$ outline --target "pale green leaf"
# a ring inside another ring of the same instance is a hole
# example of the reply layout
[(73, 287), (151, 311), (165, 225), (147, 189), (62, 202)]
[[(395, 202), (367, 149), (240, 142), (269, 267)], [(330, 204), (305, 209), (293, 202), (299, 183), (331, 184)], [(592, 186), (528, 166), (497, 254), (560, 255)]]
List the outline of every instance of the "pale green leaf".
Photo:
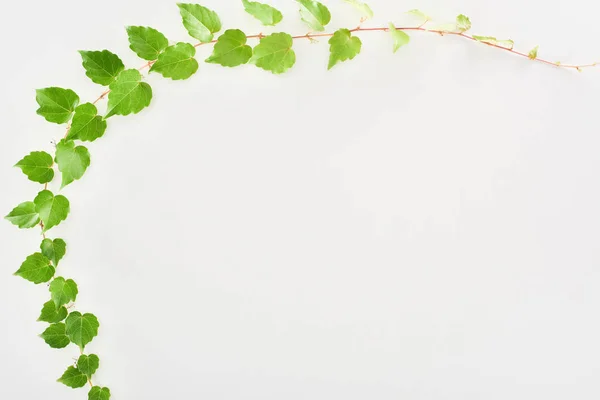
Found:
[(140, 58), (147, 60), (156, 60), (159, 54), (167, 48), (168, 44), (167, 38), (160, 32), (153, 28), (138, 26), (128, 26), (126, 29), (130, 45), (130, 49), (134, 51)]
[(36, 114), (43, 116), (47, 121), (60, 124), (65, 123), (69, 121), (75, 109), (79, 103), (79, 97), (73, 90), (54, 87), (48, 87), (50, 88), (38, 89), (36, 91), (36, 100), (39, 106)]
[(528, 56), (531, 60), (535, 60), (537, 58), (539, 46), (535, 46), (528, 54)]
[(38, 320), (43, 322), (54, 323), (60, 322), (66, 318), (68, 313), (66, 307), (62, 306), (58, 308), (55, 305), (54, 301), (50, 300), (44, 304), (39, 317)]
[(88, 400), (110, 400), (110, 392), (109, 388), (103, 387), (93, 386), (95, 387), (92, 387), (88, 395)]
[(86, 385), (88, 381), (87, 376), (81, 371), (73, 366), (69, 366), (62, 376), (57, 381), (69, 387), (74, 388), (80, 388)]
[(22, 229), (35, 227), (40, 221), (39, 216), (34, 203), (29, 201), (20, 204), (11, 211), (5, 218), (8, 221)]
[(64, 323), (54, 323), (47, 328), (40, 336), (50, 347), (59, 349), (69, 346), (70, 341), (66, 334), (66, 327)]
[(167, 47), (164, 52), (159, 55), (157, 60), (152, 66), (150, 70), (152, 72), (157, 72), (167, 78), (178, 80), (187, 79), (193, 75), (198, 69), (198, 61), (194, 58), (196, 51), (195, 47), (190, 44), (181, 42), (174, 45)]
[(84, 103), (76, 108), (70, 128), (66, 139), (70, 140), (93, 141), (104, 135), (107, 126), (107, 122), (103, 117), (99, 115), (96, 106), (90, 103)]
[(348, 29), (340, 29), (329, 39), (330, 49), (330, 53), (328, 69), (330, 69), (339, 62), (353, 59), (360, 52), (362, 44), (359, 38), (352, 35)]
[(82, 57), (82, 65), (86, 71), (86, 75), (95, 83), (106, 86), (113, 82), (120, 72), (124, 70), (124, 65), (120, 58), (115, 54), (107, 50), (101, 51), (81, 51), (79, 52)]
[(413, 10), (409, 10), (407, 13), (425, 21), (426, 22), (431, 20), (431, 17), (426, 14), (420, 10), (416, 9), (411, 9)]
[(331, 15), (327, 7), (318, 1), (312, 0), (297, 0), (300, 6), (300, 12), (301, 18), (313, 31), (324, 31), (326, 25), (331, 21)]
[(42, 151), (35, 151), (26, 156), (18, 162), (15, 166), (20, 168), (25, 175), (32, 181), (40, 183), (46, 183), (52, 181), (54, 174), (52, 156), (46, 152)]
[(365, 21), (365, 20), (373, 18), (374, 14), (372, 10), (369, 5), (365, 3), (358, 0), (343, 0), (347, 3), (351, 5), (358, 11), (361, 16), (361, 21)]
[(245, 33), (237, 29), (231, 29), (225, 31), (218, 39), (218, 40), (214, 47), (212, 55), (204, 61), (208, 63), (214, 63), (229, 67), (234, 67), (248, 62), (252, 56), (252, 48), (246, 44), (247, 39)]
[(70, 313), (65, 322), (66, 326), (66, 333), (70, 340), (82, 349), (98, 334), (99, 323), (97, 319), (93, 314), (87, 313), (82, 315), (80, 312), (75, 311), (75, 312)]
[(472, 38), (480, 42), (485, 43), (496, 45), (507, 48), (512, 49), (514, 46), (514, 41), (509, 39), (510, 40), (500, 40), (494, 37), (490, 36), (483, 36), (473, 35)]
[(209, 42), (213, 40), (213, 34), (217, 32), (221, 29), (221, 23), (217, 14), (213, 11), (207, 8), (197, 4), (190, 4), (178, 3), (183, 23), (189, 34), (202, 42)]
[(410, 36), (403, 31), (399, 30), (396, 29), (393, 23), (389, 23), (389, 31), (391, 35), (394, 42), (393, 48), (393, 52), (396, 53), (399, 48), (409, 43), (410, 40)]
[(51, 265), (49, 259), (40, 253), (34, 253), (26, 258), (26, 259), (14, 274), (36, 284), (47, 282), (55, 275), (55, 267)]
[(461, 32), (465, 32), (469, 30), (471, 27), (471, 23), (470, 19), (466, 16), (462, 14), (461, 14), (457, 16), (456, 20), (456, 24), (457, 30)]
[(44, 232), (59, 224), (66, 219), (70, 210), (70, 205), (68, 199), (61, 195), (54, 196), (52, 192), (48, 190), (44, 190), (39, 192), (34, 201), (39, 216), (44, 225)]
[(293, 41), (291, 35), (284, 33), (274, 33), (261, 39), (258, 45), (256, 45), (253, 51), (253, 56), (250, 61), (259, 67), (275, 74), (279, 74), (285, 72), (295, 64), (296, 58), (294, 50), (292, 49)]
[(59, 169), (62, 175), (62, 179), (61, 188), (82, 177), (90, 164), (90, 154), (86, 147), (82, 146), (75, 146), (73, 141), (69, 140), (62, 140), (57, 144), (56, 151), (56, 161)]
[(96, 371), (99, 367), (99, 356), (93, 354), (88, 355), (81, 355), (77, 362), (77, 367), (80, 371), (86, 375), (89, 380)]
[(51, 298), (54, 302), (56, 307), (59, 308), (59, 307), (67, 304), (72, 301), (75, 301), (78, 293), (78, 288), (75, 282), (71, 279), (66, 280), (62, 277), (57, 277), (49, 284), (49, 289), (51, 296)]
[(58, 266), (59, 261), (63, 258), (66, 253), (66, 242), (62, 239), (58, 238), (54, 240), (47, 238), (42, 241), (40, 246), (42, 254), (46, 257), (51, 260), (54, 266)]
[(138, 70), (134, 69), (129, 69), (121, 72), (117, 78), (110, 86), (110, 90), (108, 102), (108, 108), (106, 118), (116, 115), (128, 115), (132, 113), (137, 113), (149, 105), (152, 97), (152, 89), (147, 83), (141, 82), (142, 76)]
[(246, 0), (242, 0), (243, 6), (244, 4), (245, 11), (260, 21), (263, 25), (268, 26), (274, 26), (282, 20), (283, 16), (281, 12), (273, 7), (269, 5), (258, 2), (250, 1)]

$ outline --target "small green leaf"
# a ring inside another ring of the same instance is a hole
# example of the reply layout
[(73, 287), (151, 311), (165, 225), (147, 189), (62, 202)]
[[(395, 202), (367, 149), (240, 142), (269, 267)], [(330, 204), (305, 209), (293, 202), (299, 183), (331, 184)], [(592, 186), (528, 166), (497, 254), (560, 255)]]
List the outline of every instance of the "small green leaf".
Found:
[(160, 32), (155, 29), (149, 27), (135, 26), (128, 26), (126, 28), (130, 45), (130, 49), (134, 51), (140, 58), (147, 60), (156, 60), (159, 54), (167, 48), (168, 44), (167, 38)]
[(69, 121), (75, 109), (79, 103), (79, 97), (73, 90), (54, 87), (48, 87), (50, 88), (38, 89), (36, 91), (36, 100), (39, 106), (36, 114), (43, 116), (47, 121), (60, 124), (65, 123)]
[(42, 254), (49, 259), (50, 259), (55, 267), (58, 266), (59, 261), (63, 258), (66, 253), (66, 242), (62, 239), (58, 238), (54, 240), (47, 238), (42, 241), (40, 246)]
[(56, 349), (64, 348), (68, 346), (70, 342), (69, 338), (66, 335), (66, 327), (64, 323), (54, 323), (49, 326), (40, 336), (51, 348), (58, 348)]
[(269, 5), (258, 2), (250, 1), (246, 0), (242, 0), (243, 6), (244, 4), (245, 11), (260, 21), (263, 25), (268, 26), (273, 26), (277, 24), (282, 20), (283, 16), (281, 12), (273, 7)]
[(132, 113), (137, 113), (149, 105), (152, 97), (152, 89), (147, 83), (141, 82), (142, 76), (138, 70), (134, 69), (129, 69), (121, 72), (117, 78), (110, 86), (110, 90), (106, 118), (116, 115), (128, 115)]
[(52, 192), (48, 190), (44, 190), (39, 192), (34, 201), (39, 216), (44, 225), (44, 232), (59, 224), (66, 219), (70, 210), (70, 205), (68, 199), (61, 195), (54, 196)]
[(292, 49), (293, 41), (291, 35), (284, 33), (274, 33), (261, 39), (259, 43), (254, 49), (254, 54), (250, 61), (259, 67), (275, 74), (279, 74), (285, 72), (295, 64), (296, 58), (294, 50)]
[(301, 18), (313, 31), (324, 31), (326, 25), (331, 21), (331, 15), (327, 7), (318, 1), (312, 0), (297, 0), (300, 6), (300, 12)]
[(40, 221), (39, 216), (34, 203), (30, 201), (20, 204), (12, 210), (9, 214), (5, 216), (5, 219), (22, 229), (34, 227), (38, 225)]
[(464, 32), (468, 31), (471, 27), (471, 23), (470, 19), (466, 16), (462, 14), (461, 14), (457, 16), (456, 21), (456, 26), (459, 32)]
[(192, 45), (187, 43), (179, 42), (180, 43), (167, 47), (164, 52), (159, 55), (157, 61), (151, 67), (150, 72), (157, 72), (167, 78), (178, 80), (187, 79), (193, 75), (198, 69), (198, 61), (194, 58), (196, 51), (195, 47)]
[(351, 5), (360, 13), (361, 17), (361, 21), (364, 21), (373, 18), (374, 14), (372, 10), (369, 6), (369, 5), (365, 3), (358, 0), (343, 0), (347, 3)]
[(510, 40), (498, 40), (497, 38), (489, 36), (481, 36), (473, 35), (472, 38), (480, 42), (485, 43), (502, 46), (503, 47), (511, 49), (514, 47), (514, 41), (509, 39)]
[(86, 75), (95, 83), (106, 86), (113, 82), (117, 75), (125, 68), (123, 63), (117, 55), (107, 50), (101, 51), (81, 51), (79, 52), (82, 57), (82, 65), (86, 71)]
[(57, 277), (50, 283), (49, 290), (51, 294), (51, 299), (53, 300), (56, 307), (57, 308), (67, 304), (72, 301), (75, 301), (78, 293), (78, 289), (76, 283), (71, 279), (66, 280), (61, 277)]
[(528, 54), (528, 56), (531, 60), (535, 60), (537, 58), (539, 46), (535, 46)]
[(348, 29), (340, 29), (329, 39), (330, 49), (330, 53), (328, 69), (330, 69), (339, 62), (353, 59), (360, 52), (362, 44), (358, 37), (353, 37), (351, 33)]
[(54, 323), (60, 322), (66, 318), (68, 313), (66, 307), (62, 306), (57, 309), (55, 305), (54, 301), (50, 300), (44, 304), (39, 317), (38, 320), (43, 322)]
[(42, 151), (35, 151), (26, 156), (18, 162), (15, 166), (20, 168), (25, 175), (32, 181), (40, 183), (46, 183), (52, 181), (54, 174), (52, 156), (46, 152)]
[(188, 4), (178, 3), (183, 23), (189, 34), (202, 42), (209, 42), (213, 40), (213, 34), (217, 32), (221, 29), (221, 23), (217, 14), (213, 11), (207, 8), (197, 4)]
[(56, 161), (59, 169), (62, 174), (62, 179), (61, 188), (81, 178), (90, 164), (90, 155), (88, 149), (83, 146), (79, 146), (75, 147), (74, 142), (70, 140), (62, 140), (57, 144), (56, 151)]
[(428, 15), (421, 11), (417, 9), (411, 9), (413, 10), (409, 10), (407, 13), (425, 21), (426, 22), (431, 20), (431, 16), (430, 18)]
[(393, 23), (389, 23), (389, 31), (394, 41), (393, 50), (395, 54), (399, 48), (409, 43), (410, 39), (410, 36), (403, 31), (399, 30), (396, 29)]
[(70, 128), (66, 139), (69, 140), (93, 141), (103, 136), (107, 127), (107, 123), (102, 116), (98, 115), (96, 106), (90, 103), (84, 103), (76, 108)]
[(93, 387), (92, 387), (88, 395), (88, 400), (109, 400), (110, 398), (110, 390), (105, 387), (101, 387), (95, 386)]
[(88, 355), (81, 355), (77, 362), (77, 367), (80, 371), (86, 375), (89, 380), (96, 371), (99, 367), (99, 356), (93, 354)]
[(248, 45), (246, 45), (247, 38), (245, 33), (237, 29), (231, 29), (225, 31), (218, 39), (217, 43), (215, 45), (211, 56), (205, 60), (208, 63), (214, 63), (229, 67), (234, 67), (248, 62), (252, 56), (252, 48)]
[(81, 371), (73, 366), (69, 366), (62, 376), (57, 381), (69, 387), (74, 388), (80, 388), (86, 385), (88, 381), (87, 376)]
[(70, 313), (65, 322), (66, 326), (66, 333), (70, 340), (82, 349), (98, 334), (99, 323), (97, 319), (93, 314), (87, 313), (82, 315), (80, 312), (75, 311), (75, 312)]
[(50, 260), (40, 253), (34, 253), (26, 258), (26, 259), (14, 274), (36, 284), (47, 282), (55, 275), (55, 267), (50, 264)]

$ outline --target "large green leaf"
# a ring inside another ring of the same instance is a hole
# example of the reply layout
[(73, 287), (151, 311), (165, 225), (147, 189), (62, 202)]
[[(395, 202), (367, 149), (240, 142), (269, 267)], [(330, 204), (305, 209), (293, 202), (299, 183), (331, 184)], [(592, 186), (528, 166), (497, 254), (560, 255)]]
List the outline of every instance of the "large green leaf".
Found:
[(168, 45), (168, 40), (163, 34), (155, 29), (149, 27), (135, 26), (126, 26), (130, 47), (140, 58), (148, 60), (156, 60), (158, 56)]
[(213, 11), (207, 8), (197, 4), (190, 4), (178, 3), (183, 23), (189, 34), (202, 42), (209, 42), (213, 40), (213, 34), (217, 32), (221, 29), (221, 23), (217, 14)]
[(36, 284), (47, 282), (55, 275), (55, 267), (51, 264), (49, 259), (40, 253), (34, 253), (26, 258), (26, 259), (14, 274)]
[(132, 113), (137, 113), (149, 105), (152, 97), (152, 89), (147, 83), (141, 82), (142, 76), (138, 70), (134, 69), (129, 69), (120, 73), (116, 80), (110, 86), (110, 90), (106, 118), (116, 115), (128, 115)]
[(66, 253), (66, 242), (62, 239), (58, 238), (53, 240), (46, 237), (41, 243), (40, 247), (42, 254), (46, 257), (51, 260), (54, 266), (58, 266), (59, 261), (61, 260)]
[(75, 311), (75, 312), (70, 313), (65, 322), (66, 326), (66, 333), (70, 340), (82, 349), (98, 334), (99, 323), (97, 318), (93, 314), (87, 313), (82, 315), (80, 312)]
[(103, 387), (93, 386), (88, 394), (88, 400), (109, 400), (111, 395), (110, 392), (109, 388)]
[(38, 212), (37, 212), (35, 203), (28, 201), (20, 204), (12, 210), (9, 214), (5, 216), (5, 219), (22, 229), (35, 227), (39, 224), (40, 220)]
[(268, 26), (273, 26), (277, 24), (282, 20), (283, 16), (281, 12), (273, 7), (269, 5), (254, 1), (242, 0), (243, 6), (244, 4), (245, 11), (260, 21), (263, 25)]
[(65, 123), (69, 121), (75, 109), (79, 103), (79, 97), (73, 90), (56, 87), (48, 87), (50, 88), (38, 89), (36, 91), (36, 100), (39, 106), (36, 114), (43, 116), (47, 121), (60, 124)]
[(72, 301), (75, 301), (78, 293), (78, 288), (76, 283), (71, 279), (66, 280), (62, 277), (57, 277), (49, 284), (49, 290), (53, 301), (57, 309), (62, 306), (67, 304)]
[(42, 151), (35, 151), (26, 156), (18, 162), (15, 166), (20, 168), (25, 175), (32, 181), (40, 183), (46, 183), (52, 181), (54, 174), (52, 156), (46, 152)]
[(362, 43), (358, 37), (352, 36), (351, 32), (347, 29), (340, 29), (329, 39), (330, 49), (330, 53), (328, 69), (330, 69), (339, 62), (353, 59), (356, 55), (360, 53)]
[(62, 179), (61, 188), (82, 177), (90, 164), (90, 155), (88, 149), (83, 146), (75, 146), (73, 141), (69, 140), (62, 140), (57, 144), (56, 151), (56, 161), (59, 169), (62, 175)]
[(124, 65), (120, 58), (115, 54), (107, 50), (103, 50), (101, 51), (80, 51), (83, 60), (82, 64), (86, 71), (86, 75), (95, 83), (106, 86), (113, 82), (120, 72), (124, 70)]
[(331, 15), (327, 7), (318, 1), (312, 0), (297, 0), (300, 6), (300, 12), (301, 18), (313, 31), (324, 31), (325, 27), (331, 20)]
[(51, 323), (56, 323), (61, 321), (66, 318), (68, 313), (66, 307), (62, 306), (58, 308), (55, 305), (54, 301), (50, 300), (43, 305), (38, 321), (41, 321)]
[(105, 132), (107, 126), (107, 122), (103, 117), (99, 115), (96, 106), (91, 103), (84, 103), (76, 108), (70, 128), (66, 139), (70, 140), (93, 141), (102, 136)]
[(293, 41), (291, 35), (284, 33), (274, 33), (261, 39), (258, 45), (255, 46), (253, 56), (250, 61), (259, 67), (275, 74), (283, 73), (294, 65), (296, 58), (294, 50), (292, 49)]
[(54, 196), (52, 192), (48, 190), (44, 190), (39, 192), (34, 201), (39, 216), (44, 225), (44, 232), (59, 224), (66, 219), (70, 210), (70, 205), (68, 199), (61, 195)]
[(393, 39), (394, 43), (393, 48), (393, 52), (396, 53), (399, 48), (409, 43), (410, 39), (410, 36), (403, 31), (399, 30), (395, 28), (394, 24), (390, 23), (389, 26), (389, 31)]
[(247, 38), (245, 33), (237, 29), (231, 29), (225, 31), (218, 39), (217, 43), (215, 44), (212, 55), (206, 59), (206, 63), (214, 63), (229, 67), (234, 67), (248, 62), (252, 56), (252, 48), (246, 44)]
[(73, 388), (80, 388), (86, 385), (88, 381), (87, 376), (80, 370), (73, 366), (69, 366), (62, 376), (56, 381), (62, 383), (67, 386)]
[(198, 61), (194, 58), (196, 51), (195, 47), (192, 45), (187, 43), (179, 42), (177, 44), (167, 47), (164, 52), (159, 55), (157, 60), (152, 66), (150, 70), (152, 72), (157, 72), (167, 78), (178, 80), (187, 79), (193, 75), (198, 69)]
[(80, 371), (86, 375), (89, 380), (96, 371), (99, 367), (99, 356), (93, 354), (88, 355), (81, 355), (77, 362), (77, 367)]
[(64, 323), (54, 323), (47, 328), (40, 336), (50, 347), (55, 348), (62, 348), (67, 347), (70, 343), (70, 341), (66, 334), (66, 327)]

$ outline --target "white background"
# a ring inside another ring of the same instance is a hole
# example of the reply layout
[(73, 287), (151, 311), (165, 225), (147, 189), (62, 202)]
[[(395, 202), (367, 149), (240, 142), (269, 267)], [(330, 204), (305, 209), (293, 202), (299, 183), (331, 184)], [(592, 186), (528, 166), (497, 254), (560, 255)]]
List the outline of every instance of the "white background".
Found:
[[(100, 317), (100, 334), (88, 348), (102, 359), (95, 383), (111, 387), (115, 400), (156, 399), (411, 399), (599, 399), (600, 357), (598, 310), (600, 303), (600, 168), (598, 118), (600, 71), (592, 69), (581, 73), (549, 67), (454, 37), (415, 32), (410, 45), (393, 55), (387, 33), (362, 33), (363, 51), (355, 60), (326, 71), (328, 44), (294, 43), (298, 61), (289, 74), (277, 77), (250, 65), (232, 69), (202, 63), (196, 76), (182, 83), (149, 76), (155, 95), (151, 107), (135, 117), (111, 117), (105, 137), (89, 145), (93, 161), (84, 178), (62, 190), (72, 203), (70, 218), (50, 233), (66, 239), (69, 248), (57, 274), (75, 279), (81, 288), (76, 308)], [(76, 89), (83, 101), (94, 100), (103, 89), (86, 79), (77, 50), (111, 49), (131, 68), (144, 64), (128, 48), (124, 25), (152, 25), (174, 41), (188, 40), (174, 1), (4, 1), (0, 7), (0, 33), (3, 39), (0, 168), (2, 214), (34, 196), (40, 188), (11, 166), (31, 150), (52, 150), (51, 141), (62, 137), (65, 128), (36, 117), (35, 88), (58, 86)], [(377, 17), (364, 26), (410, 23), (403, 11), (419, 7), (445, 23), (461, 12), (471, 17), (474, 34), (513, 38), (523, 52), (540, 43), (540, 56), (565, 62), (599, 62), (597, 6), (589, 1), (552, 2), (512, 0), (369, 1)], [(2, 254), (0, 282), (0, 399), (86, 399), (86, 390), (72, 390), (54, 382), (78, 354), (76, 347), (53, 351), (37, 336), (46, 326), (35, 321), (48, 295), (45, 285), (35, 286), (11, 275), (40, 242), (39, 230), (20, 231), (6, 222), (0, 224)], [(226, 28), (242, 28), (249, 34), (259, 33), (262, 26), (245, 14), (239, 1), (205, 0), (203, 4), (218, 11)], [(305, 34), (294, 1), (272, 1), (285, 13), (284, 22), (274, 30)], [(340, 1), (328, 0), (334, 19), (328, 30), (357, 25), (356, 13)], [(210, 55), (209, 45), (198, 50), (199, 61)]]

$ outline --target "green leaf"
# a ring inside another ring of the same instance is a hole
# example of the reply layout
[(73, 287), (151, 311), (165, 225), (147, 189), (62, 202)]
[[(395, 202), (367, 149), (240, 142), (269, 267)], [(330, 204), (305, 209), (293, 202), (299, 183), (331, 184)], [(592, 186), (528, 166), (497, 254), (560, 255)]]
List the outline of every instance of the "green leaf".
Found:
[(509, 39), (510, 40), (498, 40), (497, 38), (489, 36), (481, 36), (473, 35), (472, 37), (476, 40), (483, 43), (487, 43), (500, 46), (511, 49), (514, 47), (514, 41)]
[(117, 55), (107, 50), (101, 51), (79, 51), (83, 61), (82, 64), (86, 71), (86, 75), (95, 83), (106, 86), (113, 82), (117, 75), (125, 68), (123, 63)]
[(155, 29), (149, 27), (135, 26), (128, 26), (126, 28), (130, 45), (130, 49), (134, 51), (140, 58), (147, 60), (156, 60), (159, 54), (167, 48), (168, 44), (167, 38), (160, 32)]
[(393, 23), (389, 23), (389, 31), (394, 41), (393, 50), (395, 54), (399, 48), (409, 43), (410, 39), (410, 36), (404, 32), (396, 29)]
[(70, 340), (82, 349), (98, 334), (99, 323), (97, 319), (93, 314), (87, 313), (82, 315), (80, 312), (75, 311), (75, 312), (70, 313), (65, 322), (66, 326), (66, 333)]
[(79, 103), (79, 97), (73, 90), (54, 87), (48, 87), (50, 88), (38, 89), (36, 91), (36, 100), (39, 106), (36, 114), (43, 116), (47, 121), (60, 124), (65, 123), (69, 121), (75, 109)]
[(40, 221), (39, 216), (34, 203), (30, 201), (20, 204), (12, 210), (9, 214), (5, 216), (5, 219), (22, 229), (35, 227)]
[(374, 14), (372, 10), (369, 6), (369, 5), (365, 3), (358, 0), (343, 0), (347, 3), (351, 5), (360, 13), (361, 17), (361, 21), (364, 21), (373, 18)]
[(101, 387), (95, 386), (93, 387), (92, 387), (88, 395), (88, 400), (109, 400), (110, 398), (110, 390), (105, 387)]
[(242, 0), (243, 6), (244, 4), (245, 11), (260, 21), (263, 25), (268, 26), (273, 26), (277, 24), (282, 20), (283, 16), (281, 12), (273, 7), (269, 5), (257, 2), (250, 1), (246, 0)]
[(58, 238), (54, 240), (47, 238), (42, 241), (40, 246), (42, 254), (49, 259), (50, 259), (55, 267), (58, 266), (59, 261), (63, 258), (66, 253), (66, 242), (62, 239)]
[(294, 65), (296, 60), (295, 52), (292, 48), (293, 42), (291, 35), (284, 33), (274, 33), (261, 39), (259, 43), (254, 49), (254, 54), (250, 62), (261, 68), (276, 74), (283, 73)]
[(329, 39), (330, 49), (330, 53), (328, 69), (330, 69), (339, 62), (353, 59), (360, 52), (362, 44), (358, 37), (353, 37), (351, 33), (348, 29), (340, 29)]
[(213, 11), (207, 8), (197, 4), (190, 4), (178, 3), (183, 23), (189, 34), (202, 42), (209, 42), (213, 40), (213, 34), (221, 29), (221, 23), (217, 14)]
[(198, 62), (194, 57), (196, 50), (194, 46), (187, 43), (179, 42), (177, 44), (167, 47), (165, 51), (158, 56), (158, 60), (151, 67), (150, 72), (157, 72), (167, 78), (178, 80), (187, 79), (193, 75), (198, 69)]
[(56, 160), (58, 167), (62, 174), (62, 178), (61, 189), (72, 182), (81, 178), (90, 164), (90, 154), (86, 147), (82, 146), (75, 147), (74, 142), (70, 140), (62, 140), (57, 144), (56, 151)]
[(421, 11), (417, 9), (411, 9), (413, 10), (409, 10), (407, 13), (425, 21), (426, 22), (431, 20), (431, 16), (430, 18), (428, 15)]
[(204, 61), (208, 63), (214, 63), (229, 67), (234, 67), (248, 62), (252, 56), (252, 48), (248, 45), (246, 45), (247, 38), (245, 33), (237, 29), (231, 29), (225, 31), (218, 39), (218, 40), (214, 47), (212, 55)]
[(96, 371), (99, 367), (99, 356), (93, 354), (88, 355), (81, 355), (77, 362), (77, 367), (80, 371), (86, 375), (89, 380)]
[(36, 284), (47, 282), (55, 275), (55, 267), (50, 264), (50, 260), (40, 253), (34, 253), (26, 258), (26, 259), (14, 274)]
[(42, 151), (35, 151), (26, 156), (18, 162), (15, 166), (20, 168), (25, 175), (32, 181), (40, 183), (46, 183), (52, 181), (54, 174), (52, 156), (46, 152)]
[(66, 219), (70, 210), (70, 205), (68, 199), (61, 195), (54, 196), (52, 192), (48, 190), (44, 190), (39, 192), (34, 201), (39, 216), (44, 225), (44, 232), (59, 224)]
[(147, 83), (141, 82), (142, 76), (138, 70), (134, 69), (129, 69), (120, 73), (116, 80), (110, 86), (111, 93), (109, 93), (108, 108), (106, 118), (116, 115), (128, 115), (132, 113), (137, 113), (149, 105), (152, 97), (152, 89)]
[(86, 385), (88, 381), (87, 376), (81, 371), (73, 366), (69, 366), (62, 376), (57, 381), (69, 387), (74, 388), (80, 388)]
[(314, 0), (297, 0), (300, 6), (300, 12), (301, 18), (313, 31), (324, 31), (326, 25), (331, 21), (331, 15), (327, 7), (321, 3)]
[(93, 141), (103, 136), (107, 127), (107, 123), (102, 116), (98, 115), (96, 106), (91, 103), (85, 103), (76, 107), (70, 129), (66, 138), (68, 140), (73, 140), (77, 139), (83, 141)]
[(539, 46), (535, 46), (528, 54), (528, 56), (531, 60), (535, 60), (537, 58)]
[(69, 338), (66, 335), (66, 327), (64, 323), (54, 323), (49, 326), (40, 336), (51, 348), (55, 348), (60, 349), (68, 346), (70, 342)]
[(75, 301), (78, 293), (78, 289), (76, 283), (71, 279), (66, 280), (61, 277), (57, 277), (50, 283), (49, 290), (51, 294), (51, 299), (53, 300), (56, 307), (57, 308), (67, 304), (72, 301)]
[(44, 304), (39, 317), (38, 320), (43, 322), (54, 323), (60, 322), (66, 318), (68, 313), (66, 307), (62, 306), (57, 309), (55, 305), (54, 301), (50, 300)]
[(471, 23), (470, 19), (466, 16), (462, 14), (461, 14), (457, 16), (456, 21), (456, 25), (457, 29), (461, 32), (465, 32), (469, 30), (471, 27)]

